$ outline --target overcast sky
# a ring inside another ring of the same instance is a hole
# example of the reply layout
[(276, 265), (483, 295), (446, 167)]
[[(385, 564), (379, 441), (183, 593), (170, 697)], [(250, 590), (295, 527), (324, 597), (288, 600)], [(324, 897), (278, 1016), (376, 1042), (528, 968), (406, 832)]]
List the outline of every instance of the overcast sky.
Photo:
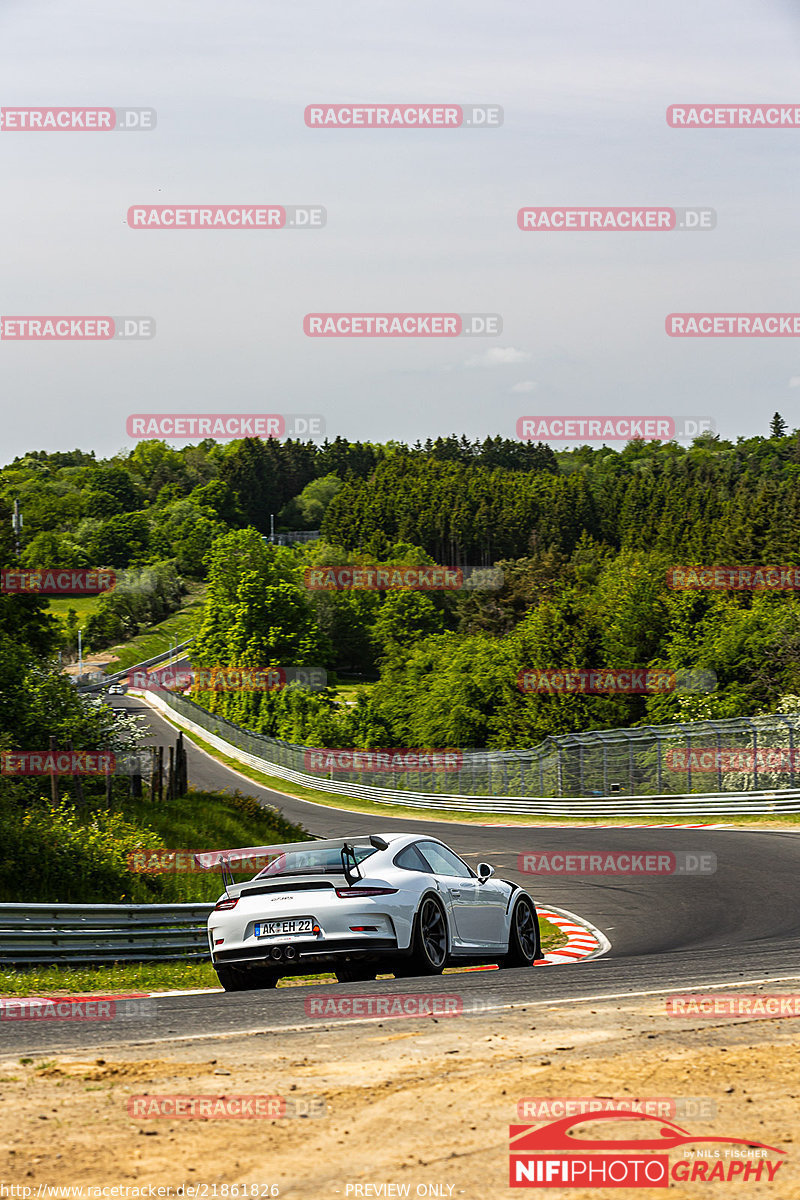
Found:
[[(624, 0), (477, 4), (276, 2), (137, 0), (136, 4), (2, 0), (0, 10), (0, 106), (147, 106), (158, 110), (152, 133), (0, 133), (0, 219), (2, 315), (148, 315), (157, 323), (151, 341), (84, 344), (0, 341), (4, 462), (31, 449), (93, 449), (105, 456), (132, 444), (124, 423), (131, 412), (320, 413), (331, 437), (413, 441), (451, 432), (512, 437), (521, 414), (711, 415), (723, 436), (765, 434), (773, 411), (800, 426), (800, 345), (797, 338), (680, 340), (666, 336), (663, 322), (670, 311), (800, 311), (797, 195), (799, 130), (670, 129), (664, 111), (675, 102), (800, 102), (800, 8), (783, 0)], [(712, 233), (522, 233), (515, 220), (522, 205), (711, 205), (719, 222)], [(302, 332), (306, 312), (500, 312), (504, 332), (489, 339), (311, 339)], [(496, 129), (308, 129), (303, 109), (312, 102), (485, 102), (503, 106), (504, 124)], [(328, 225), (322, 230), (134, 230), (125, 223), (130, 204), (323, 204)]]

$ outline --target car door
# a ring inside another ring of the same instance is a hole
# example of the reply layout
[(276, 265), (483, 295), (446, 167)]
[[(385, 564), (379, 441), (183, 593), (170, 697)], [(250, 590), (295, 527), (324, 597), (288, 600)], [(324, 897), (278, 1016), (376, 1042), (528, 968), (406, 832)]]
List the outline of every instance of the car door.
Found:
[(472, 947), (486, 945), (490, 924), (484, 911), (480, 892), (482, 886), (472, 871), (455, 853), (439, 843), (431, 841), (422, 841), (416, 844), (449, 896), (458, 939), (462, 945)]
[[(458, 949), (462, 943), (456, 925), (453, 904), (459, 898), (451, 896), (446, 880), (437, 875), (419, 849), (420, 843), (414, 842), (409, 844), (397, 854), (393, 860), (393, 865), (410, 874), (417, 874), (422, 881), (421, 889), (427, 889), (429, 880), (433, 882), (444, 905), (450, 936), (451, 949)], [(415, 901), (414, 912), (418, 905)]]

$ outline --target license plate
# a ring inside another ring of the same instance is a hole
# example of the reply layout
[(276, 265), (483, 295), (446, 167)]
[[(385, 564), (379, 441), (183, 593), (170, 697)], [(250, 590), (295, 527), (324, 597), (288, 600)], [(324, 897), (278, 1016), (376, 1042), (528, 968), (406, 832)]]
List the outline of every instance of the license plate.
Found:
[(307, 933), (311, 932), (315, 920), (310, 917), (268, 921), (255, 923), (254, 932), (255, 937), (266, 937)]

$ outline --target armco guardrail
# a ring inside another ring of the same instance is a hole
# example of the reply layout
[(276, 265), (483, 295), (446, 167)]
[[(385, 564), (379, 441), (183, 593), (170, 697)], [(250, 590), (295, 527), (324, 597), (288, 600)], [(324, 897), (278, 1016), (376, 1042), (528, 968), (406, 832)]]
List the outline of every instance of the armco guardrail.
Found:
[(7, 965), (76, 965), (164, 960), (209, 959), (206, 921), (213, 904), (202, 903), (126, 905), (122, 904), (34, 904), (0, 903), (0, 963)]
[[(376, 803), (439, 810), (578, 818), (637, 817), (704, 817), (710, 815), (756, 815), (800, 812), (800, 789), (648, 795), (644, 796), (618, 795), (611, 797), (533, 797), (502, 795), (451, 794), (383, 788), (351, 782), (342, 782), (296, 770), (261, 755), (253, 754), (211, 730), (212, 725), (255, 746), (268, 741), (206, 711), (191, 701), (162, 693), (140, 692), (148, 703), (188, 732), (194, 733), (227, 756), (269, 775), (323, 792), (370, 800)], [(293, 751), (304, 749), (275, 743), (277, 749)], [(189, 712), (201, 719), (204, 723), (187, 716)]]
[(79, 691), (84, 692), (98, 691), (104, 689), (111, 684), (127, 677), (133, 672), (168, 661), (181, 651), (189, 647), (195, 639), (192, 637), (164, 652), (115, 673), (103, 676), (102, 682), (89, 685), (78, 685)]

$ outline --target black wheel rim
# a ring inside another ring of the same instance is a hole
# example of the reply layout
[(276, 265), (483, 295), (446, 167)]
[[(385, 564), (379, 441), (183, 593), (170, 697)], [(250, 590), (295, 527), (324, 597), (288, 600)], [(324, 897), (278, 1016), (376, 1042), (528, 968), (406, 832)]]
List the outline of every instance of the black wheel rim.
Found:
[(446, 953), (446, 932), (443, 914), (434, 900), (426, 900), (423, 906), (420, 918), (420, 924), (422, 940), (426, 955), (433, 966), (440, 966), (444, 961)]
[(526, 958), (533, 960), (536, 954), (537, 946), (537, 934), (535, 917), (530, 905), (522, 900), (517, 906), (515, 914), (515, 928), (519, 946)]

